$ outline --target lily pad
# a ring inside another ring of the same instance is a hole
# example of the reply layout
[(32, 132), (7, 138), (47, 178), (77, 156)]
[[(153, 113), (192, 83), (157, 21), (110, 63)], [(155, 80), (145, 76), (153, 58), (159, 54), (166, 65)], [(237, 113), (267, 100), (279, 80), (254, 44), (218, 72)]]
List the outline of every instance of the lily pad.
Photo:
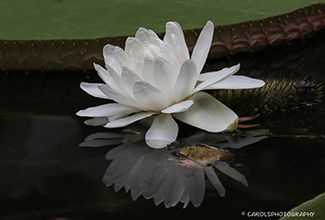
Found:
[[(283, 220), (296, 219), (292, 217), (296, 215), (296, 218), (303, 219), (308, 219), (319, 220), (324, 219), (325, 213), (324, 209), (325, 199), (325, 193), (323, 193), (312, 199), (294, 208), (288, 212), (288, 216), (285, 216), (279, 220)], [(311, 216), (307, 216), (307, 212), (309, 215)]]
[(247, 133), (251, 135), (252, 136), (257, 136), (266, 135), (270, 133), (270, 130), (268, 129), (260, 129), (256, 130), (248, 131)]
[(294, 1), (290, 0), (286, 1), (279, 0), (269, 1), (248, 0), (244, 1), (232, 0), (229, 1), (201, 0), (177, 1), (173, 0), (157, 0), (153, 1), (145, 0), (127, 0), (123, 1), (115, 0), (94, 0), (90, 1), (86, 0), (71, 1), (63, 0), (35, 0), (31, 1), (23, 0), (2, 0), (0, 3), (0, 39), (12, 40), (43, 39), (87, 39), (103, 37), (127, 35), (133, 35), (139, 27), (144, 27), (152, 29), (157, 32), (163, 32), (166, 21), (173, 20), (177, 21), (182, 25), (183, 29), (189, 29), (201, 27), (209, 20), (213, 21), (215, 25), (231, 24), (236, 23), (264, 18), (288, 12), (313, 4), (325, 1), (309, 0), (311, 1), (298, 0)]

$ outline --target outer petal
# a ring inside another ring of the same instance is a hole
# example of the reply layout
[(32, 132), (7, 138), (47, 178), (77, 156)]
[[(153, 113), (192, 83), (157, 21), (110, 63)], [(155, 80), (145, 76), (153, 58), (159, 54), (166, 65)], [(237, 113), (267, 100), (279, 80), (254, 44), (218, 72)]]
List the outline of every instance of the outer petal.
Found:
[(142, 113), (137, 113), (127, 117), (120, 119), (107, 123), (104, 127), (109, 128), (114, 128), (123, 127), (140, 120), (145, 118), (149, 117), (155, 113), (152, 112), (140, 112)]
[[(120, 84), (119, 86), (121, 80), (117, 79), (120, 78), (113, 68), (108, 65), (106, 65), (107, 70), (106, 70), (102, 67), (99, 65), (94, 63), (94, 67), (98, 74), (101, 78), (110, 88), (119, 93), (125, 96), (127, 96), (127, 95), (121, 86)], [(116, 76), (115, 79), (111, 76)]]
[(201, 72), (206, 61), (211, 45), (213, 37), (214, 30), (214, 26), (212, 22), (210, 21), (208, 21), (204, 28), (202, 30), (200, 34), (196, 44), (193, 50), (193, 52), (191, 58), (195, 63), (197, 67), (198, 72)]
[(186, 97), (190, 95), (193, 90), (195, 85), (197, 81), (198, 74), (197, 69), (195, 63), (191, 60), (186, 60), (182, 65), (177, 79), (175, 85), (175, 97), (177, 102), (181, 101), (182, 100)]
[(104, 117), (111, 116), (119, 114), (125, 114), (127, 115), (134, 112), (138, 112), (140, 110), (139, 109), (132, 107), (119, 104), (115, 103), (109, 103), (111, 104), (106, 104), (94, 107), (87, 108), (86, 110), (81, 110), (76, 113), (79, 116), (98, 117)]
[(238, 116), (231, 110), (223, 104), (210, 95), (204, 92), (198, 92), (188, 99), (195, 101), (194, 103), (188, 111), (180, 113), (173, 114), (174, 117), (179, 120), (191, 125), (202, 129), (211, 132), (219, 132), (231, 129), (236, 129), (238, 122)]
[(200, 74), (198, 78), (198, 81), (203, 81), (207, 80), (216, 75), (220, 75), (225, 72), (230, 71), (229, 69), (235, 68), (234, 69), (233, 71), (235, 71), (234, 73), (239, 70), (240, 66), (240, 62), (239, 64), (233, 66), (229, 68), (226, 68), (228, 67), (222, 69), (218, 71), (209, 72)]
[(108, 97), (118, 103), (129, 106), (143, 110), (144, 110), (144, 108), (138, 104), (136, 103), (132, 100), (124, 96), (119, 93), (116, 92), (109, 87), (105, 85), (99, 85), (98, 87), (100, 91), (101, 91)]
[(172, 113), (177, 113), (186, 111), (192, 106), (194, 102), (191, 100), (188, 100), (181, 102), (173, 105), (161, 111), (163, 113), (169, 114)]
[(105, 86), (108, 87), (107, 85), (103, 84), (94, 83), (90, 83), (82, 82), (80, 85), (81, 89), (82, 89), (89, 94), (95, 97), (100, 98), (107, 99), (111, 99), (111, 98), (104, 94), (98, 87), (99, 85), (105, 87)]
[(249, 77), (243, 76), (230, 76), (230, 77), (211, 85), (205, 88), (206, 90), (213, 89), (247, 89), (258, 88), (264, 86), (265, 84), (263, 80), (254, 79)]
[(178, 133), (178, 126), (177, 124), (171, 116), (170, 114), (162, 114), (157, 116), (156, 116), (150, 128), (147, 132), (145, 137), (146, 141), (147, 144), (151, 147), (157, 149), (166, 147), (166, 145), (171, 143), (175, 141), (177, 137)]
[(140, 81), (139, 81), (135, 83), (133, 91), (134, 97), (137, 102), (149, 110), (156, 111), (160, 111), (165, 108), (169, 105), (168, 102), (167, 96), (160, 90), (146, 82)]
[(220, 71), (214, 72), (209, 74), (210, 77), (206, 77), (206, 79), (195, 88), (193, 92), (194, 93), (205, 89), (209, 86), (213, 84), (221, 81), (234, 74), (239, 70), (240, 66), (240, 64), (227, 68), (225, 68)]

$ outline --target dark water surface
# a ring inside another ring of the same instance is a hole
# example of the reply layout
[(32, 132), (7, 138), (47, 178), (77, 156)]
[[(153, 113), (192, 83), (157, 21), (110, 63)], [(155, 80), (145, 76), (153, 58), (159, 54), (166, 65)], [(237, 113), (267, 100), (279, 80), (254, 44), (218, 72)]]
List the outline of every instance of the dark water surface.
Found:
[[(201, 205), (197, 208), (190, 204), (184, 210), (181, 204), (167, 210), (162, 203), (156, 207), (152, 199), (147, 200), (141, 197), (135, 201), (123, 190), (115, 193), (113, 187), (107, 187), (102, 182), (103, 175), (111, 162), (105, 159), (105, 154), (117, 145), (92, 148), (77, 147), (87, 136), (95, 133), (113, 131), (99, 127), (88, 127), (83, 124), (84, 119), (74, 115), (78, 110), (104, 103), (103, 101), (89, 96), (79, 88), (80, 82), (101, 82), (95, 73), (69, 72), (57, 72), (46, 73), (22, 72), (1, 73), (0, 79), (0, 219), (141, 219), (199, 219), (203, 218), (224, 219), (245, 219), (241, 212), (258, 211), (287, 211), (307, 200), (311, 199), (325, 191), (325, 139), (321, 136), (325, 134), (325, 117), (322, 104), (302, 110), (295, 110), (293, 115), (288, 109), (279, 114), (267, 114), (268, 120), (262, 120), (259, 128), (270, 129), (269, 137), (247, 146), (231, 150), (236, 156), (230, 165), (247, 178), (248, 187), (224, 174), (217, 171), (218, 176), (227, 191), (225, 197), (220, 197), (208, 180), (204, 199)], [(205, 70), (218, 69), (241, 62), (241, 74), (257, 77), (271, 77), (276, 78), (281, 76), (303, 78), (307, 76), (313, 77), (320, 83), (324, 83), (325, 47), (325, 33), (322, 31), (309, 38), (292, 42), (288, 45), (270, 49), (266, 51), (210, 61)], [(180, 128), (182, 137), (189, 136), (186, 125)], [(306, 110), (308, 114), (302, 113)]]

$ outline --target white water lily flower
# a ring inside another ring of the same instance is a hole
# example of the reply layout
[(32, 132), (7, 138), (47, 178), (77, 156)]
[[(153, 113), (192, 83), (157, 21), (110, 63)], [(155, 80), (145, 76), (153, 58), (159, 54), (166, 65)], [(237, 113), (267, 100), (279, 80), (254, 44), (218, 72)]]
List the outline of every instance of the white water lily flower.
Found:
[(81, 83), (81, 88), (93, 96), (112, 100), (116, 102), (90, 108), (77, 112), (78, 116), (95, 117), (85, 124), (96, 125), (103, 125), (108, 128), (123, 127), (145, 118), (154, 117), (152, 124), (145, 137), (148, 145), (153, 148), (162, 148), (176, 140), (179, 127), (173, 118), (210, 132), (218, 132), (236, 129), (238, 122), (238, 116), (230, 109), (210, 95), (201, 91), (211, 89), (243, 89), (260, 87), (264, 85), (263, 81), (243, 76), (232, 76), (239, 70), (240, 64), (229, 68), (225, 68), (219, 71), (200, 74), (209, 52), (213, 36), (214, 24), (209, 20), (201, 32), (190, 58), (189, 53), (181, 27), (177, 22), (167, 22), (166, 27), (166, 33), (163, 41), (151, 30), (140, 28), (134, 37), (127, 38), (124, 50), (119, 47), (108, 44), (104, 47), (103, 52), (106, 69), (94, 63), (95, 68), (105, 84)]

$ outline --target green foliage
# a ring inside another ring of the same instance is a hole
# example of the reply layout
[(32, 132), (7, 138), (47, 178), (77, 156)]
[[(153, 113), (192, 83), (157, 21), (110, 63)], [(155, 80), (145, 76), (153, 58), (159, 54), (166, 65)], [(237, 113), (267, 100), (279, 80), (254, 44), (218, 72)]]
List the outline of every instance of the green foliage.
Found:
[(252, 136), (257, 136), (266, 135), (270, 133), (270, 130), (268, 129), (260, 129), (256, 130), (248, 131), (247, 133), (251, 135)]
[(325, 193), (319, 195), (313, 199), (306, 202), (296, 207), (289, 211), (291, 215), (291, 213), (295, 213), (299, 214), (300, 213), (311, 212), (315, 212), (314, 216), (312, 217), (307, 217), (309, 216), (303, 217), (287, 217), (287, 216), (280, 219), (281, 220), (288, 220), (299, 219), (303, 220), (304, 219), (323, 220), (325, 216), (324, 206), (325, 204)]
[(289, 0), (285, 1), (279, 0), (270, 1), (250, 0), (241, 1), (239, 0), (230, 0), (226, 1), (218, 0), (182, 0), (178, 1), (172, 0), (126, 0), (122, 1), (118, 0), (80, 0), (76, 1), (68, 0), (1, 0), (0, 5), (0, 39), (82, 39), (126, 35), (133, 35), (140, 26), (152, 29), (156, 32), (163, 32), (165, 23), (170, 20), (176, 20), (182, 25), (183, 29), (189, 29), (203, 27), (207, 20), (211, 20), (217, 25), (228, 24), (242, 22), (249, 20), (254, 20), (289, 12), (309, 5), (325, 1), (306, 0)]

